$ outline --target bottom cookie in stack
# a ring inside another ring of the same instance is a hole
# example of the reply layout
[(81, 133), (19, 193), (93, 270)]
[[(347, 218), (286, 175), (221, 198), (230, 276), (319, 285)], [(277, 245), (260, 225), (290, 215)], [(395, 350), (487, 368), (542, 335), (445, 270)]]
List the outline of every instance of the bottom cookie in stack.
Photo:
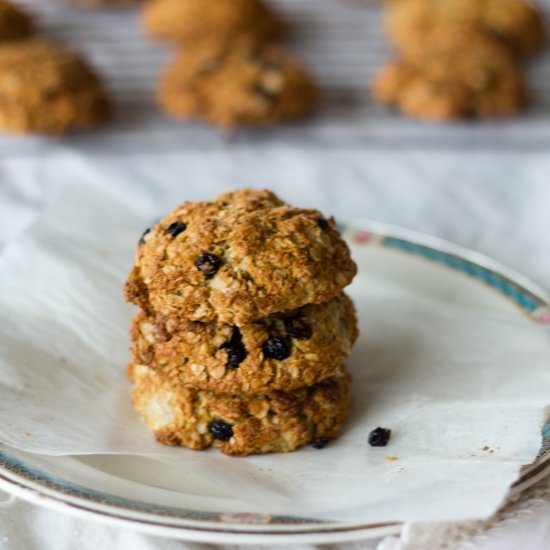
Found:
[(129, 366), (128, 375), (134, 383), (133, 404), (136, 411), (141, 414), (159, 442), (169, 445), (179, 445), (195, 449), (204, 449), (214, 445), (227, 455), (244, 455), (277, 452), (289, 452), (310, 443), (322, 446), (339, 435), (346, 420), (351, 403), (350, 377), (343, 366), (335, 375), (314, 385), (293, 391), (276, 391), (263, 395), (246, 395), (212, 392), (181, 385), (165, 377), (148, 366), (134, 363)]

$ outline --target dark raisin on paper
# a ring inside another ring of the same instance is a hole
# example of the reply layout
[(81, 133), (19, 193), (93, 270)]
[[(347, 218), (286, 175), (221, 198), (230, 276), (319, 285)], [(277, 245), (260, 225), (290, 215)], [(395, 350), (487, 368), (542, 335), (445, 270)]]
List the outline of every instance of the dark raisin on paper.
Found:
[(388, 444), (391, 435), (391, 431), (392, 430), (380, 427), (376, 428), (369, 433), (368, 440), (369, 445), (373, 447), (384, 447)]

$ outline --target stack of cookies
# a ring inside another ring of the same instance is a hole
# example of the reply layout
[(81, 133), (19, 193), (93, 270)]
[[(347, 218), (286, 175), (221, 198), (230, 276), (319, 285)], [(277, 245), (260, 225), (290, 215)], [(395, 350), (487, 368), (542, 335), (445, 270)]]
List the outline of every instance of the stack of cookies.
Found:
[(127, 299), (141, 308), (131, 326), (132, 361), (127, 372), (134, 383), (133, 404), (161, 443), (201, 449), (214, 446), (231, 455), (292, 451), (308, 443), (321, 448), (341, 432), (351, 402), (350, 379), (343, 365), (358, 334), (354, 304), (341, 290), (352, 281), (357, 269), (333, 222), (314, 210), (293, 208), (268, 191), (243, 190), (218, 196), (213, 202), (185, 202), (143, 235), (138, 246), (136, 262), (124, 289)]
[(526, 97), (524, 78), (521, 66), (524, 60), (539, 52), (545, 44), (543, 15), (528, 0), (386, 0), (386, 23), (388, 34), (397, 50), (398, 59), (385, 66), (376, 77), (373, 86), (374, 97), (380, 102), (396, 107), (409, 116), (437, 120), (501, 117), (515, 114), (524, 106)]

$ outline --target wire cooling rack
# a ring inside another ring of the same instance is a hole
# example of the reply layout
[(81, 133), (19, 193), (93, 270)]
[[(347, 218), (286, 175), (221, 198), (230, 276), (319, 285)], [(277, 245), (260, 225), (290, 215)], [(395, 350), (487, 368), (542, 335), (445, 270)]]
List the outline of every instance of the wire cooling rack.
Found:
[[(410, 120), (374, 104), (369, 97), (368, 85), (375, 72), (391, 55), (390, 48), (384, 37), (380, 4), (363, 0), (271, 0), (272, 5), (288, 20), (291, 30), (287, 45), (305, 61), (315, 75), (321, 87), (322, 103), (319, 114), (312, 120), (275, 129), (224, 134), (198, 124), (180, 123), (168, 120), (154, 104), (154, 86), (160, 72), (173, 54), (169, 48), (146, 39), (141, 32), (137, 10), (94, 10), (71, 7), (58, 0), (18, 0), (38, 17), (40, 34), (84, 53), (105, 78), (115, 104), (115, 118), (111, 125), (97, 132), (74, 135), (61, 141), (76, 147), (102, 148), (134, 151), (215, 148), (249, 140), (289, 144), (302, 147), (359, 148), (365, 147), (446, 149), (477, 148), (525, 151), (550, 149), (550, 53), (543, 54), (527, 67), (531, 96), (531, 107), (517, 118), (501, 122), (470, 122), (462, 124), (436, 124)], [(60, 140), (1, 137), (0, 154), (21, 154), (43, 150)], [(540, 0), (544, 9), (550, 16), (550, 0)]]

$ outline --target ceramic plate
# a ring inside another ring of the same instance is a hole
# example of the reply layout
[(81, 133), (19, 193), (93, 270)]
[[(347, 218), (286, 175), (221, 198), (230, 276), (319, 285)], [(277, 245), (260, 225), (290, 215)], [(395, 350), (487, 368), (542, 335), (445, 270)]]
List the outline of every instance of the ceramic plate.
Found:
[[(174, 538), (215, 543), (332, 543), (379, 537), (400, 532), (400, 524), (382, 525), (316, 521), (295, 517), (257, 515), (250, 509), (238, 514), (225, 514), (214, 511), (190, 510), (177, 505), (181, 502), (171, 474), (162, 468), (154, 467), (154, 460), (142, 457), (116, 456), (56, 457), (35, 456), (0, 446), (0, 487), (15, 496), (46, 507), (110, 524), (131, 527), (144, 532)], [(359, 277), (371, 281), (381, 280), (398, 288), (433, 297), (444, 297), (448, 302), (466, 306), (513, 312), (525, 322), (550, 323), (549, 300), (545, 292), (529, 281), (482, 256), (439, 240), (384, 226), (371, 224), (364, 229), (342, 227), (359, 267)], [(518, 492), (530, 486), (550, 471), (550, 427), (546, 426), (543, 435), (543, 446), (536, 462), (523, 470), (522, 477), (512, 488), (512, 492)]]

